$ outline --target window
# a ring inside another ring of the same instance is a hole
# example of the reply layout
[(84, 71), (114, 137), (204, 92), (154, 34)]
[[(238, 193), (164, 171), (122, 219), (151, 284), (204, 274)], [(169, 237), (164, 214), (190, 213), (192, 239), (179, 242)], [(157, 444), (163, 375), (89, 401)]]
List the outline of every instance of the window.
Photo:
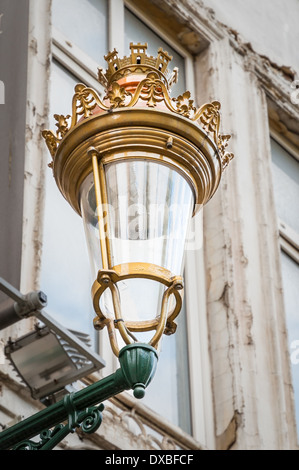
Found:
[[(189, 378), (188, 370), (189, 366), (188, 361), (186, 327), (186, 309), (184, 308), (178, 319), (178, 326), (176, 334), (169, 337), (164, 336), (161, 348), (161, 354), (159, 360), (159, 366), (152, 382), (147, 391), (144, 402), (157, 411), (157, 399), (162, 392), (165, 399), (161, 400), (161, 407), (159, 411), (163, 416), (173, 423), (180, 426), (187, 432), (191, 434), (190, 398), (188, 390)], [(180, 71), (180, 81), (172, 88), (172, 92), (176, 95), (185, 91), (184, 63), (186, 59), (176, 51), (131, 11), (127, 7), (125, 10), (125, 44), (132, 42), (148, 43), (148, 54), (152, 55), (156, 55), (159, 47), (163, 47), (173, 58), (171, 62), (171, 67), (178, 67)]]
[(143, 22), (131, 11), (127, 8), (125, 8), (125, 44), (128, 45), (132, 42), (134, 43), (141, 42), (141, 43), (146, 42), (148, 45), (148, 54), (156, 57), (157, 51), (161, 46), (165, 50), (172, 56), (171, 67), (178, 67), (179, 71), (179, 79), (178, 83), (174, 84), (171, 91), (174, 97), (182, 93), (186, 90), (186, 82), (184, 74), (185, 68), (185, 58), (175, 50)]
[(108, 46), (107, 25), (108, 7), (107, 0), (53, 0), (52, 12), (53, 24), (54, 28), (64, 37), (65, 45), (68, 45), (71, 49), (75, 46), (81, 49), (87, 55), (99, 64), (104, 65), (104, 61), (103, 57), (107, 52)]
[(274, 192), (275, 200), (279, 222), (281, 253), (281, 261), (286, 319), (288, 331), (288, 335), (295, 400), (297, 428), (299, 430), (299, 312), (298, 310), (299, 300), (299, 208), (298, 204), (299, 198), (299, 166), (298, 155), (294, 152), (290, 153), (272, 137), (271, 143)]
[[(115, 7), (114, 0), (53, 0), (52, 13), (52, 46), (53, 58), (51, 74), (50, 105), (50, 113), (51, 119), (54, 113), (68, 115), (71, 110), (71, 103), (75, 83), (82, 82), (92, 87), (102, 94), (103, 90), (97, 80), (97, 67), (107, 67), (102, 57), (116, 46), (111, 42), (111, 29), (123, 31), (124, 55), (128, 55), (130, 42), (148, 42), (148, 54), (156, 55), (159, 47), (163, 47), (173, 57), (171, 67), (179, 67), (179, 83), (173, 86), (172, 95), (177, 96), (187, 89), (193, 93), (192, 57), (177, 44), (168, 42), (164, 32), (160, 31), (134, 8), (130, 5), (125, 6), (124, 1), (116, 0), (123, 8), (115, 18), (107, 13)], [(95, 315), (92, 306), (90, 293), (92, 282), (88, 256), (81, 218), (72, 211), (59, 192), (49, 169), (47, 174), (41, 287), (48, 295), (48, 311), (66, 326), (87, 333), (94, 339), (93, 344), (95, 348), (99, 347), (104, 359), (111, 353), (110, 348), (102, 350), (106, 340), (101, 336), (98, 344), (97, 334), (93, 328), (92, 320)], [(157, 371), (152, 383), (148, 388), (143, 402), (172, 423), (179, 426), (185, 431), (192, 434), (190, 376), (190, 367), (188, 355), (188, 347), (190, 328), (188, 305), (184, 304), (184, 308), (179, 317), (177, 333), (172, 336), (163, 338), (161, 354)], [(55, 123), (51, 120), (50, 128), (55, 129)], [(108, 335), (105, 329), (100, 335)], [(105, 373), (113, 372), (107, 367)], [(199, 401), (196, 397), (193, 402)]]
[[(90, 294), (91, 278), (89, 271), (88, 257), (82, 221), (78, 215), (72, 211), (57, 189), (52, 173), (49, 169), (46, 173), (45, 196), (45, 210), (41, 280), (41, 289), (47, 293), (48, 301), (47, 309), (50, 314), (64, 325), (71, 329), (87, 333), (94, 339), (92, 323), (93, 314)], [(51, 119), (50, 124), (51, 128), (55, 128), (53, 114), (57, 113), (67, 115), (70, 108), (70, 103), (74, 87), (79, 80), (57, 62), (53, 61), (52, 67), (50, 93), (50, 113)]]

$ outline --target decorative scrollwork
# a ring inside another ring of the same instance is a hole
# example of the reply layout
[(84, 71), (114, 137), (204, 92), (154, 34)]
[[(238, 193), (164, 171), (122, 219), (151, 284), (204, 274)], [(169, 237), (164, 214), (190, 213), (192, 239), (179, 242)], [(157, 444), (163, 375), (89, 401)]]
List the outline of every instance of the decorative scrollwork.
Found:
[(194, 105), (193, 106), (194, 101), (190, 99), (191, 95), (189, 91), (187, 91), (182, 94), (176, 98), (173, 99), (174, 102), (176, 102), (176, 111), (186, 117), (190, 118), (196, 111), (196, 109)]
[(80, 427), (84, 433), (90, 434), (96, 431), (100, 426), (102, 422), (102, 412), (104, 408), (104, 404), (103, 406), (102, 404), (97, 407), (92, 407), (88, 408), (83, 412), (78, 415), (78, 422), (81, 423)]
[(226, 148), (231, 137), (230, 135), (219, 135), (218, 138), (218, 142), (217, 142), (219, 150), (221, 154), (224, 154)]
[(89, 87), (87, 87), (83, 84), (80, 83), (75, 86), (75, 93), (73, 98), (72, 107), (72, 116), (71, 129), (77, 122), (78, 116), (83, 116), (85, 119), (91, 116), (94, 109), (97, 105), (101, 105), (102, 109), (109, 109), (104, 106), (95, 90)]
[(13, 450), (39, 450), (40, 446), (40, 442), (37, 443), (33, 441), (29, 440), (28, 441), (24, 441), (13, 448)]
[(13, 450), (41, 450), (45, 447), (44, 446), (51, 442), (54, 438), (56, 442), (56, 439), (57, 435), (66, 428), (65, 427), (62, 423), (56, 426), (51, 430), (44, 430), (40, 435), (40, 440), (38, 441), (27, 440), (20, 443), (13, 448)]
[(211, 103), (206, 104), (199, 108), (199, 109), (195, 114), (192, 119), (195, 120), (199, 120), (204, 130), (209, 133), (213, 133), (214, 140), (216, 143), (218, 139), (218, 135), (220, 124), (220, 104), (218, 101), (214, 101)]
[(106, 97), (109, 101), (112, 109), (119, 107), (125, 106), (126, 99), (128, 96), (132, 96), (132, 94), (126, 91), (125, 88), (120, 86), (117, 82), (113, 82), (110, 89), (108, 91)]
[(75, 429), (80, 427), (84, 433), (93, 433), (98, 429), (102, 422), (102, 412), (104, 408), (103, 404), (87, 408), (82, 411), (77, 411), (74, 401), (74, 394), (72, 393), (64, 397), (64, 406), (68, 414), (68, 422), (65, 424), (60, 424), (51, 429), (46, 429), (39, 435), (40, 441), (26, 440), (16, 445), (12, 450), (51, 450), (65, 438), (69, 433), (73, 433)]
[[(50, 130), (46, 130), (42, 131), (42, 136), (44, 137), (45, 141), (53, 160), (57, 149), (61, 141), (66, 135), (78, 122), (78, 117), (82, 116), (86, 118), (91, 116), (93, 111), (97, 105), (102, 109), (107, 111), (109, 108), (103, 104), (95, 90), (85, 86), (86, 85), (80, 83), (75, 86), (75, 93), (72, 102), (72, 116), (68, 115), (67, 116), (56, 114), (53, 116), (57, 122), (55, 124), (57, 128), (56, 135)], [(70, 126), (67, 121), (71, 116), (71, 121)], [(53, 161), (48, 166), (52, 168), (53, 166)]]
[(227, 145), (230, 136), (226, 135), (219, 136), (220, 118), (220, 103), (217, 101), (203, 105), (197, 110), (188, 90), (176, 98), (170, 98), (167, 88), (156, 72), (149, 72), (145, 79), (141, 80), (133, 94), (127, 91), (116, 82), (113, 82), (105, 97), (105, 99), (109, 102), (109, 106), (104, 104), (96, 92), (92, 89), (82, 84), (77, 84), (75, 88), (75, 93), (72, 104), (72, 117), (70, 127), (67, 122), (70, 116), (59, 115), (55, 114), (56, 124), (57, 130), (55, 135), (52, 131), (46, 130), (42, 132), (51, 155), (54, 158), (58, 146), (63, 137), (76, 125), (80, 116), (86, 118), (91, 117), (96, 106), (105, 111), (116, 109), (120, 107), (134, 107), (139, 100), (146, 101), (147, 107), (156, 107), (158, 103), (163, 102), (170, 111), (181, 115), (194, 121), (199, 121), (203, 129), (207, 132), (212, 134), (213, 138), (219, 149), (220, 153), (224, 154), (224, 149)]
[[(57, 122), (56, 123), (57, 130), (56, 131), (56, 135), (50, 130), (46, 130), (42, 131), (42, 135), (44, 138), (52, 158), (54, 158), (58, 145), (63, 137), (65, 136), (69, 129), (69, 125), (68, 125), (67, 121), (70, 117), (70, 115), (67, 116), (55, 114), (54, 117)], [(49, 167), (53, 167), (53, 162), (49, 163)]]
[(225, 169), (233, 158), (234, 158), (234, 154), (233, 153), (225, 152), (227, 153), (223, 153), (225, 154), (221, 156), (222, 168)]
[[(75, 86), (75, 92), (72, 102), (72, 114), (70, 126), (67, 121), (71, 116), (55, 115), (57, 131), (56, 135), (51, 131), (46, 130), (42, 133), (53, 160), (60, 142), (77, 123), (80, 118), (91, 118), (97, 107), (104, 111), (112, 111), (118, 108), (132, 108), (143, 100), (149, 108), (155, 108), (159, 103), (163, 102), (167, 109), (172, 112), (196, 122), (202, 129), (210, 135), (219, 149), (223, 164), (223, 168), (227, 166), (232, 154), (226, 154), (224, 150), (229, 139), (227, 135), (219, 136), (220, 120), (220, 103), (216, 101), (205, 104), (199, 108), (195, 107), (194, 102), (189, 91), (187, 91), (175, 98), (170, 98), (169, 91), (171, 84), (176, 82), (178, 72), (176, 67), (170, 75), (167, 66), (171, 58), (166, 52), (159, 49), (157, 58), (146, 56), (147, 44), (136, 44), (130, 43), (131, 56), (120, 59), (116, 50), (105, 56), (108, 66), (106, 73), (100, 68), (98, 80), (106, 89), (106, 95), (103, 102), (95, 90), (80, 83)], [(129, 75), (143, 76), (134, 90), (129, 91), (118, 82)], [(48, 166), (53, 167), (53, 162)]]
[(156, 72), (151, 72), (147, 75), (146, 79), (139, 84), (142, 85), (139, 96), (137, 94), (137, 98), (141, 97), (141, 99), (146, 101), (148, 107), (155, 107), (159, 102), (164, 101), (164, 97), (163, 88), (165, 87), (163, 83), (157, 76)]
[(218, 138), (218, 147), (221, 159), (222, 164), (222, 168), (225, 169), (233, 158), (234, 158), (234, 154), (232, 153), (226, 152), (225, 150), (231, 137), (230, 135), (219, 135)]
[(57, 122), (56, 125), (57, 129), (56, 133), (57, 137), (58, 138), (62, 139), (68, 131), (69, 130), (69, 126), (67, 122), (67, 120), (72, 116), (68, 115), (67, 116), (55, 114), (54, 117)]
[[(42, 130), (42, 135), (44, 138), (49, 151), (52, 158), (53, 159), (54, 157), (58, 146), (59, 140), (51, 130), (44, 130), (43, 132)], [(52, 167), (53, 163), (54, 162), (52, 162), (48, 165)]]

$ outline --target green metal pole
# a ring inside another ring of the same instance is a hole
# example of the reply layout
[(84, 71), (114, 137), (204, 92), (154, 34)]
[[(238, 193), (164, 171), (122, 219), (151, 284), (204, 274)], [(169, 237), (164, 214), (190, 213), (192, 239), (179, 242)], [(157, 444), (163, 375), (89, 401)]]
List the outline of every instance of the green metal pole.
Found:
[[(124, 347), (120, 352), (119, 359), (121, 367), (114, 373), (89, 386), (84, 389), (72, 394), (72, 406), (77, 413), (87, 408), (95, 405), (125, 390), (133, 389), (136, 398), (142, 398), (144, 394), (144, 390), (151, 380), (155, 372), (158, 357), (155, 349), (146, 344), (138, 343)], [(61, 400), (45, 409), (7, 429), (0, 433), (0, 450), (10, 449), (20, 442), (30, 439), (36, 436), (46, 429), (52, 428), (69, 419), (70, 414), (67, 406), (65, 400)]]

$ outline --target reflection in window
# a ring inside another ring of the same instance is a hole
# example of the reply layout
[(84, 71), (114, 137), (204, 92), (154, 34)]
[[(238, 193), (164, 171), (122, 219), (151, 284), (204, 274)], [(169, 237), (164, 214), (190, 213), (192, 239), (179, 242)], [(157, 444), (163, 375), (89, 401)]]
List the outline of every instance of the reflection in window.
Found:
[(169, 421), (174, 424), (181, 427), (187, 433), (192, 434), (191, 412), (189, 382), (189, 368), (186, 321), (186, 309), (184, 303), (181, 311), (176, 321), (178, 326), (175, 334), (171, 336), (164, 336), (162, 340), (162, 345), (156, 373), (146, 392), (144, 403), (163, 416)]
[(107, 54), (108, 47), (107, 32), (107, 0), (53, 0), (52, 9), (52, 22), (55, 28), (65, 35), (67, 40), (76, 45), (99, 64), (104, 65), (104, 61), (103, 56)]
[[(48, 295), (48, 304), (47, 311), (62, 324), (68, 328), (88, 333), (93, 340), (94, 332), (92, 321), (94, 316), (93, 312), (90, 292), (92, 283), (90, 276), (90, 268), (82, 220), (80, 216), (76, 214), (65, 200), (59, 191), (52, 174), (52, 170), (46, 169), (46, 190), (43, 235), (43, 244), (41, 274), (41, 289)], [(66, 115), (70, 112), (74, 86), (79, 81), (59, 65), (54, 62), (52, 66), (50, 104), (50, 129), (55, 129), (53, 114), (62, 114)]]

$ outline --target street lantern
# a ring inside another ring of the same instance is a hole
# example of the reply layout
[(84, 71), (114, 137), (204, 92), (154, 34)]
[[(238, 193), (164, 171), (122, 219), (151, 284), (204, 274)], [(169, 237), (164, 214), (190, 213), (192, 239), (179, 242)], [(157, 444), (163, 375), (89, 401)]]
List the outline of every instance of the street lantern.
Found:
[[(130, 44), (130, 57), (119, 58), (116, 49), (105, 56), (108, 66), (106, 71), (99, 70), (98, 79), (107, 91), (102, 99), (95, 90), (82, 84), (75, 85), (71, 116), (55, 115), (57, 132), (46, 130), (42, 133), (52, 157), (51, 167), (59, 190), (72, 207), (83, 219), (95, 281), (91, 289), (95, 314), (94, 326), (98, 329), (107, 328), (113, 353), (119, 358), (120, 366), (114, 373), (83, 389), (65, 396), (62, 400), (0, 433), (0, 448), (51, 450), (71, 432), (80, 427), (87, 433), (94, 432), (101, 424), (103, 406), (97, 404), (125, 390), (132, 389), (136, 398), (142, 398), (146, 387), (153, 377), (157, 363), (159, 346), (163, 334), (173, 334), (176, 329), (175, 320), (181, 309), (183, 288), (183, 254), (190, 220), (216, 192), (223, 171), (233, 156), (226, 149), (230, 136), (220, 134), (220, 103), (215, 101), (196, 108), (188, 90), (176, 98), (170, 96), (171, 85), (177, 80), (177, 70), (169, 71), (168, 67), (171, 57), (160, 48), (156, 57), (147, 56), (147, 44)], [(40, 441), (29, 440), (40, 432)]]
[(76, 212), (82, 216), (95, 278), (92, 288), (93, 304), (97, 316), (93, 322), (96, 329), (107, 327), (113, 352), (119, 357), (119, 338), (122, 345), (146, 343), (157, 350), (163, 333), (172, 334), (176, 329), (175, 319), (181, 309), (183, 286), (183, 259), (185, 242), (191, 217), (211, 198), (218, 186), (222, 172), (233, 155), (224, 151), (231, 136), (219, 134), (220, 104), (216, 101), (196, 109), (188, 91), (176, 98), (170, 98), (170, 87), (177, 79), (177, 70), (170, 72), (167, 67), (172, 57), (160, 48), (157, 57), (147, 56), (147, 44), (130, 44), (130, 57), (119, 58), (116, 50), (105, 56), (108, 66), (106, 71), (99, 69), (98, 80), (106, 88), (106, 94), (102, 100), (95, 90), (82, 84), (76, 84), (71, 116), (55, 115), (57, 132), (44, 131), (43, 134), (53, 159), (50, 165), (59, 189)]

